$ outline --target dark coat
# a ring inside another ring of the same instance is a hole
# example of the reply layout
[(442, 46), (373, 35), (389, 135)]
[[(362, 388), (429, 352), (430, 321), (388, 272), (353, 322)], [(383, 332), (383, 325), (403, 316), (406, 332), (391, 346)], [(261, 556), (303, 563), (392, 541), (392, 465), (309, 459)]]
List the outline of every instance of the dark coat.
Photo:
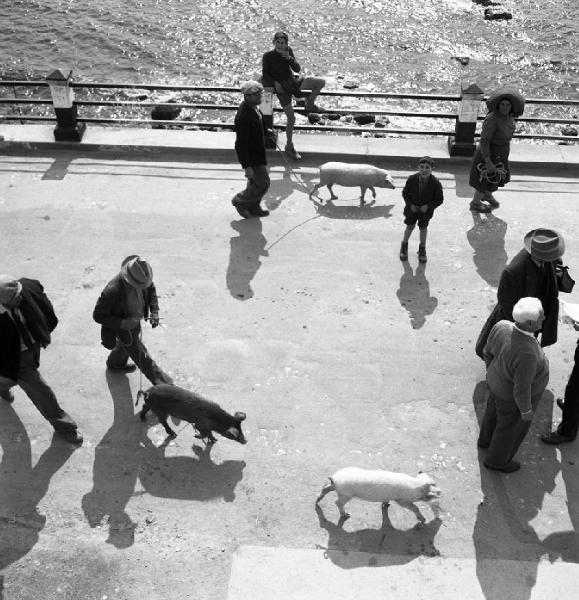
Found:
[[(110, 349), (115, 347), (118, 335), (121, 330), (121, 321), (131, 316), (128, 312), (125, 286), (127, 285), (118, 273), (105, 287), (97, 301), (93, 314), (93, 319), (98, 323), (102, 325), (101, 330), (101, 343), (105, 348)], [(159, 308), (155, 285), (152, 284), (144, 290), (145, 303), (144, 312), (144, 317), (147, 318), (150, 313), (158, 313)]]
[[(27, 327), (34, 340), (40, 344), (43, 348), (48, 346), (51, 341), (51, 333), (56, 327), (58, 323), (52, 304), (44, 292), (44, 288), (38, 280), (22, 278), (18, 280), (22, 284), (21, 303), (18, 307), (24, 318)], [(20, 366), (21, 344), (19, 334), (12, 318), (3, 312), (0, 316), (0, 375), (17, 381)]]
[(240, 163), (243, 168), (267, 165), (264, 134), (262, 121), (255, 109), (243, 102), (242, 102), (235, 117), (235, 126), (236, 136), (235, 149)]
[(421, 206), (428, 205), (426, 216), (431, 218), (435, 209), (443, 203), (444, 198), (442, 184), (434, 175), (430, 175), (428, 182), (420, 195), (419, 190), (419, 173), (415, 173), (408, 178), (402, 191), (402, 195), (405, 202), (405, 209), (412, 205)]
[(501, 276), (497, 293), (498, 302), (488, 318), (479, 335), (476, 345), (476, 352), (482, 359), (482, 352), (489, 334), (494, 324), (503, 319), (513, 321), (512, 312), (515, 304), (523, 297), (535, 297), (541, 300), (545, 314), (545, 318), (541, 332), (541, 346), (545, 347), (556, 343), (558, 332), (558, 312), (559, 306), (557, 281), (555, 271), (555, 266), (559, 261), (544, 264), (544, 272), (535, 264), (527, 250), (523, 249), (515, 256), (505, 268)]

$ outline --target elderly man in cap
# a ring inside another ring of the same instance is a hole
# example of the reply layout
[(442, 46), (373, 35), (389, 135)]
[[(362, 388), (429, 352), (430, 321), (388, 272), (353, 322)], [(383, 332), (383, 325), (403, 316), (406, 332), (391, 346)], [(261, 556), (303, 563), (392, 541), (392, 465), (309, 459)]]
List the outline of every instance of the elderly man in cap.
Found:
[(492, 329), (484, 350), (484, 357), (487, 368), (487, 382), (490, 392), (478, 440), (478, 447), (488, 450), (483, 464), (489, 469), (509, 473), (519, 469), (521, 464), (513, 459), (529, 428), (538, 404), (549, 380), (549, 363), (534, 334), (543, 327), (544, 313), (540, 300), (533, 297), (526, 297), (519, 300), (512, 309), (513, 323), (506, 320), (499, 321)]
[[(151, 383), (173, 383), (172, 379), (154, 362), (141, 339), (141, 319), (149, 320), (153, 329), (159, 325), (159, 306), (155, 287), (153, 283), (153, 272), (149, 263), (138, 255), (130, 255), (123, 260), (120, 272), (106, 285), (97, 301), (92, 318), (101, 325), (101, 342), (104, 347), (111, 350), (106, 363), (109, 369), (122, 372), (132, 372), (138, 367)], [(136, 364), (128, 364), (129, 356)]]
[(81, 444), (83, 439), (77, 430), (77, 425), (73, 420), (59, 405), (55, 395), (38, 370), (41, 348), (46, 348), (51, 342), (51, 334), (58, 322), (52, 305), (39, 281), (25, 278), (16, 279), (8, 275), (0, 275), (0, 398), (11, 403), (14, 399), (11, 388), (17, 384), (22, 388), (42, 415), (53, 427), (56, 433), (72, 444)]
[(263, 87), (258, 81), (246, 81), (240, 86), (244, 99), (238, 110), (234, 120), (236, 135), (235, 149), (240, 163), (245, 172), (247, 180), (246, 188), (232, 199), (232, 204), (240, 215), (245, 218), (266, 216), (270, 213), (259, 205), (270, 186), (270, 179), (267, 167), (265, 141), (261, 113), (259, 109), (263, 92)]
[(519, 299), (530, 296), (538, 298), (542, 303), (545, 319), (540, 331), (541, 346), (546, 347), (557, 342), (558, 316), (558, 288), (556, 274), (556, 267), (565, 251), (565, 243), (562, 235), (552, 229), (538, 228), (527, 233), (524, 239), (524, 247), (508, 264), (501, 275), (497, 295), (498, 303), (484, 325), (476, 345), (476, 352), (482, 358), (484, 345), (493, 325), (501, 319), (513, 320), (513, 307)]

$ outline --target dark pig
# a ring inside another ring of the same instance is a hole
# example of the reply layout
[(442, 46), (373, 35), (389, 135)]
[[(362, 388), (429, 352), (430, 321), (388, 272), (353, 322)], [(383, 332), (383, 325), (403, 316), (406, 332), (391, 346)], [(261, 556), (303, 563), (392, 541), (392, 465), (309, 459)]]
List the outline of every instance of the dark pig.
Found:
[(145, 391), (138, 391), (136, 405), (142, 397), (145, 405), (140, 413), (140, 420), (145, 421), (148, 410), (153, 410), (168, 435), (175, 438), (177, 434), (168, 426), (167, 417), (172, 416), (193, 424), (198, 433), (195, 437), (206, 440), (209, 445), (217, 441), (212, 432), (216, 432), (229, 439), (245, 444), (246, 440), (241, 429), (241, 421), (245, 420), (246, 416), (244, 412), (237, 412), (232, 416), (224, 410), (215, 402), (208, 400), (193, 392), (174, 385), (164, 384), (157, 384)]

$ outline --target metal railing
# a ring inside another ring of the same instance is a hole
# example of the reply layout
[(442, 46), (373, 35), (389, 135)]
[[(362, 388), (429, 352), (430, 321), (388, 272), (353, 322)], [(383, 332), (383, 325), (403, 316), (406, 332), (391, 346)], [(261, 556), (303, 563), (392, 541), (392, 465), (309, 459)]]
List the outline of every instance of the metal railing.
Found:
[[(117, 83), (90, 83), (73, 81), (70, 85), (75, 91), (79, 122), (107, 125), (146, 126), (192, 129), (233, 130), (233, 114), (238, 108), (240, 97), (238, 88), (234, 87)], [(457, 119), (457, 105), (462, 98), (458, 95), (425, 94), (324, 90), (321, 95), (329, 106), (323, 111), (330, 116), (322, 124), (297, 122), (295, 129), (310, 132), (359, 134), (381, 136), (404, 135), (435, 136), (454, 136), (454, 129), (438, 127), (438, 123), (451, 123), (453, 127)], [(554, 133), (555, 126), (579, 125), (579, 101), (531, 98), (527, 102), (526, 114), (517, 120), (518, 128), (515, 138), (571, 142), (578, 141), (576, 137)], [(5, 90), (0, 99), (0, 105), (11, 110), (1, 117), (4, 121), (35, 122), (52, 122), (56, 120), (47, 81), (3, 80), (0, 84), (0, 90)], [(153, 119), (149, 112), (160, 105), (191, 112), (186, 118), (170, 119)], [(378, 117), (378, 123), (370, 127), (355, 124), (355, 117), (367, 114)], [(152, 100), (150, 92), (168, 92), (179, 96), (179, 100)], [(403, 126), (392, 127), (388, 117), (402, 117)], [(328, 119), (337, 114), (342, 117), (339, 124)], [(274, 124), (274, 128), (283, 129), (285, 124)], [(280, 113), (282, 108), (275, 107), (273, 112)], [(437, 111), (423, 109), (429, 105)], [(123, 94), (130, 98), (120, 99)], [(298, 105), (295, 112), (301, 113)], [(481, 122), (485, 116), (479, 116)]]

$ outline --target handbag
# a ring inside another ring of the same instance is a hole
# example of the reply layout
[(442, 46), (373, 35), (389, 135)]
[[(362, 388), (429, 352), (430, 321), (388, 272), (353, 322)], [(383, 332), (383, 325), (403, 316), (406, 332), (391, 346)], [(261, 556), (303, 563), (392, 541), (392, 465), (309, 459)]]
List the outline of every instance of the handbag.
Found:
[(556, 265), (556, 272), (557, 286), (559, 291), (566, 293), (571, 293), (573, 289), (575, 284), (575, 280), (570, 276), (568, 271), (569, 267), (564, 265)]

